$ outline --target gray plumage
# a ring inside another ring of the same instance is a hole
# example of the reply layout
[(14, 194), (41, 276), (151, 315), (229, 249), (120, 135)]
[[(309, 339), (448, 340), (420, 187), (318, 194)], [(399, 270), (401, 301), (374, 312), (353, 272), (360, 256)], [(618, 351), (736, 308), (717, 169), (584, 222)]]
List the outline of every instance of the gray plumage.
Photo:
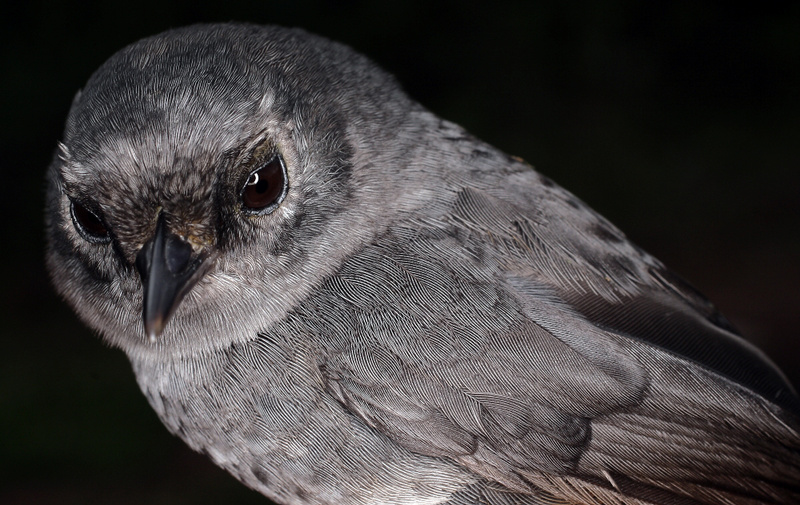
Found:
[(48, 265), (56, 288), (87, 324), (128, 354), (141, 389), (168, 429), (252, 488), (283, 504), (445, 504), (449, 505), (610, 504), (787, 504), (800, 502), (800, 401), (786, 379), (760, 352), (742, 339), (708, 301), (628, 240), (617, 228), (526, 164), (479, 141), (458, 126), (438, 118), (404, 95), (392, 78), (348, 48), (298, 30), (240, 25), (211, 25), (172, 30), (124, 48), (101, 67), (75, 99), (58, 152), (50, 169), (47, 201)]

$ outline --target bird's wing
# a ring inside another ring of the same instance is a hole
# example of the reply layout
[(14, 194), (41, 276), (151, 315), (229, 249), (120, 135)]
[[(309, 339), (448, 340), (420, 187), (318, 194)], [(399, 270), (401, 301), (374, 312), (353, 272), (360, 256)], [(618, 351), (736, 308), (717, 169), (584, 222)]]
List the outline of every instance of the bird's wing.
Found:
[[(351, 259), (321, 287), (326, 305), (301, 309), (315, 312), (313, 319), (325, 325), (320, 364), (329, 392), (369, 425), (416, 453), (454, 459), (484, 477), (521, 493), (540, 490), (581, 503), (737, 503), (792, 503), (800, 498), (800, 444), (795, 417), (749, 390), (779, 392), (786, 405), (796, 400), (777, 370), (727, 329), (704, 299), (667, 277), (659, 263), (631, 246), (616, 229), (587, 209), (576, 219), (574, 208), (559, 222), (559, 209), (533, 214), (484, 191), (463, 189), (447, 219), (394, 228)], [(688, 347), (712, 346), (710, 356), (720, 350), (734, 357), (734, 367), (702, 363), (703, 352), (681, 353), (685, 338), (698, 340)], [(756, 367), (758, 380), (748, 382), (736, 375), (738, 366)], [(591, 228), (610, 236), (602, 243), (584, 231)], [(542, 207), (558, 205), (541, 198)]]

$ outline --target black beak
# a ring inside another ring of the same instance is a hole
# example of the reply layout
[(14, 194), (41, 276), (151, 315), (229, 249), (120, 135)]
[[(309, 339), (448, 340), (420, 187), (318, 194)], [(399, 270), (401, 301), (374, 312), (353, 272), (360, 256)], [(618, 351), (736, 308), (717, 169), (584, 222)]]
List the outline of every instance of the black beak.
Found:
[(141, 276), (143, 287), (143, 315), (145, 332), (151, 341), (161, 334), (171, 316), (183, 298), (204, 274), (206, 269), (200, 268), (207, 256), (206, 254), (194, 254), (191, 244), (171, 232), (165, 222), (164, 213), (159, 215), (154, 237), (142, 247), (136, 258), (136, 267)]

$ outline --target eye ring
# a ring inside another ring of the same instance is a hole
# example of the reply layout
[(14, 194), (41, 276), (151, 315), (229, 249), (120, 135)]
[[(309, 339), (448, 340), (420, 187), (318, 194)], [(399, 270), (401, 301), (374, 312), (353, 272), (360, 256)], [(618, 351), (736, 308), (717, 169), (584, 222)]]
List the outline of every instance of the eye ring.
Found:
[(70, 212), (74, 227), (85, 240), (91, 243), (98, 244), (104, 244), (110, 242), (111, 236), (107, 227), (99, 216), (80, 203), (70, 199)]
[(264, 163), (259, 164), (256, 169), (251, 172), (240, 192), (240, 198), (243, 210), (247, 213), (253, 215), (265, 215), (274, 211), (284, 199), (288, 191), (288, 177), (285, 164), (280, 154), (275, 154)]

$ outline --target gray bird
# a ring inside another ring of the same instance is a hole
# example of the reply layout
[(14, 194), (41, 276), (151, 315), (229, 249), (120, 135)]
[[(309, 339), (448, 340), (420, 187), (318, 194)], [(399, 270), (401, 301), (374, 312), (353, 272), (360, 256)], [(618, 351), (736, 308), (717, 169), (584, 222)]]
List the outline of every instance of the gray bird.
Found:
[(708, 301), (586, 205), (523, 162), (484, 143), (409, 99), (390, 76), (345, 46), (293, 29), (228, 24), (186, 27), (145, 39), (122, 50), (97, 70), (74, 101), (58, 151), (49, 170), (47, 202), (48, 266), (57, 290), (89, 326), (127, 353), (142, 391), (169, 430), (249, 486), (281, 504), (508, 505), (549, 504), (800, 504), (800, 400), (783, 375), (760, 351), (742, 339)]

